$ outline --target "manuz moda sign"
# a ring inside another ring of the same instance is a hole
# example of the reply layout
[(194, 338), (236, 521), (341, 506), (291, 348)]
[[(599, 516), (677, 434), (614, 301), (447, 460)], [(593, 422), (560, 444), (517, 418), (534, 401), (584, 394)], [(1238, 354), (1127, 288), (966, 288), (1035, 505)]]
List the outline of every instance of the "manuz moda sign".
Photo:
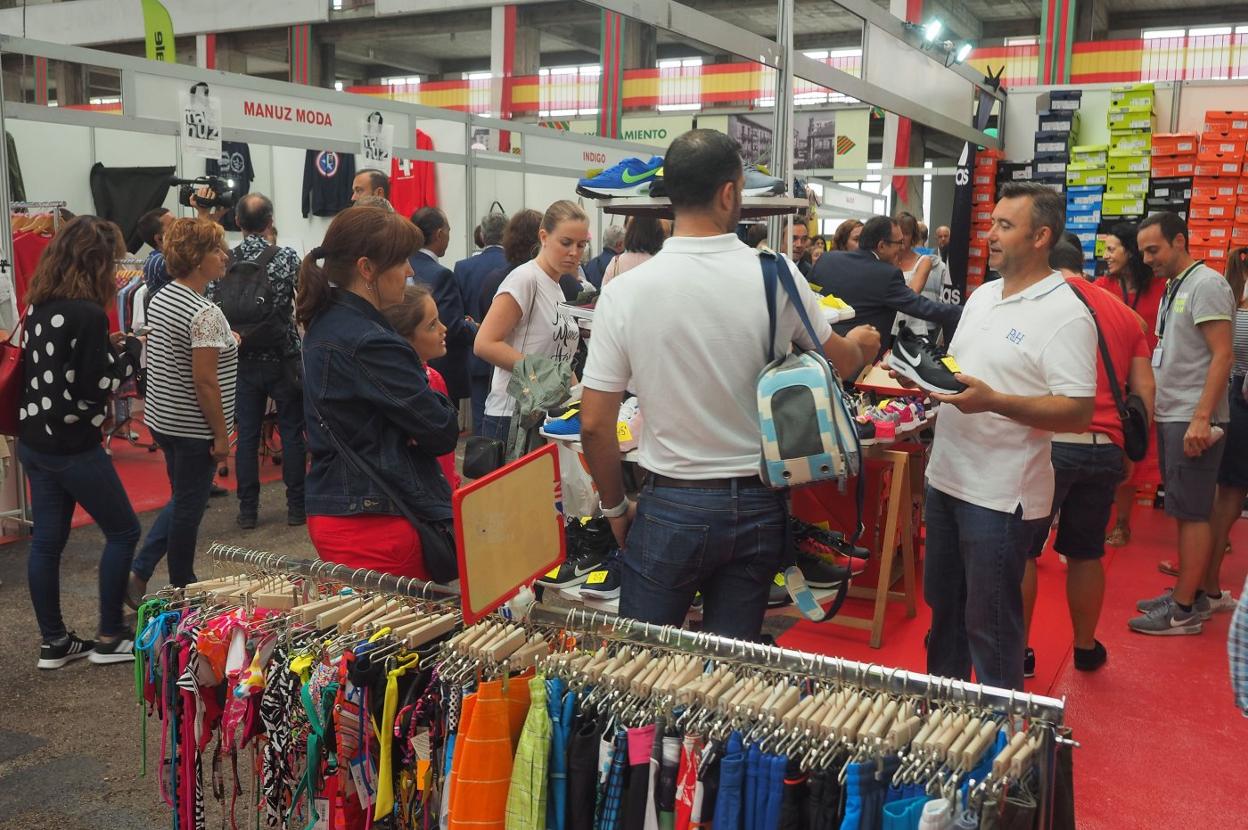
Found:
[(280, 105), (266, 104), (250, 101), (243, 101), (244, 116), (320, 126), (334, 126), (330, 112)]

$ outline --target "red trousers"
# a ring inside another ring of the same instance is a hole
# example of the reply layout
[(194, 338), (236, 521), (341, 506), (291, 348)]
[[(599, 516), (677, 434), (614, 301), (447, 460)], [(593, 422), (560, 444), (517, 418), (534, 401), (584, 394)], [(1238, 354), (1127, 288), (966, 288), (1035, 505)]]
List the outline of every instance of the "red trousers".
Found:
[(413, 577), (425, 581), (430, 579), (423, 560), (423, 553), (418, 531), (404, 517), (373, 514), (359, 514), (350, 516), (308, 516), (309, 535), (321, 560), (354, 568), (365, 568), (399, 576)]

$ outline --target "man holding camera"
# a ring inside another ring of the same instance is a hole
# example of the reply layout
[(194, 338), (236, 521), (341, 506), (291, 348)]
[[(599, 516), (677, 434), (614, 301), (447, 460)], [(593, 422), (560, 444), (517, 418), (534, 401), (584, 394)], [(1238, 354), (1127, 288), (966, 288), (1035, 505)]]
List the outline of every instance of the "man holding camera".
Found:
[[(262, 423), (269, 398), (275, 402), (282, 447), (283, 478), (286, 489), (288, 526), (305, 524), (304, 485), (306, 470), (306, 445), (302, 395), (300, 341), (294, 322), (293, 305), (301, 260), (295, 250), (270, 243), (274, 222), (274, 209), (271, 200), (255, 191), (241, 198), (235, 208), (236, 221), (245, 238), (234, 250), (225, 278), (208, 286), (207, 297), (221, 307), (233, 330), (241, 336), (236, 397), (237, 444), (236, 463), (239, 505), (238, 526), (244, 530), (257, 527), (260, 490), (258, 457)], [(209, 209), (197, 207), (203, 216)]]

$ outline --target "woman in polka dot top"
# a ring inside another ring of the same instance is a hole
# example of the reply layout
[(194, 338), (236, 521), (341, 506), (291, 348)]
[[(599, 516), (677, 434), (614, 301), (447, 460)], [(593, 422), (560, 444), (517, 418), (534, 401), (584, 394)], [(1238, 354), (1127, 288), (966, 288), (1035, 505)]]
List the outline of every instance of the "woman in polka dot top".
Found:
[[(95, 664), (133, 660), (133, 634), (123, 624), (122, 611), (130, 563), (140, 536), (140, 525), (117, 474), (101, 443), (109, 398), (136, 370), (141, 344), (136, 338), (110, 333), (106, 309), (115, 299), (115, 260), (124, 253), (124, 237), (116, 224), (91, 216), (80, 216), (64, 226), (41, 257), (25, 298), (29, 302), (22, 333), (25, 385), (21, 403), (18, 454), (30, 481), (34, 525), (28, 567), (31, 596), (43, 640), (38, 668), (52, 670), (85, 655)], [(81, 505), (103, 531), (106, 541), (100, 564), (100, 615), (97, 641), (82, 640), (64, 626), (59, 601), (59, 565), (76, 505)]]

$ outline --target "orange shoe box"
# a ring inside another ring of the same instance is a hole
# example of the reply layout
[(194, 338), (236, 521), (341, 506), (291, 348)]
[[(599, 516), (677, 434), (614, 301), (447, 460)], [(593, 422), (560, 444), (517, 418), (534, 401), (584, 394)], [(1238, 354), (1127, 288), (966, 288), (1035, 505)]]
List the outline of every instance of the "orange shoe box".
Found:
[(1151, 174), (1153, 178), (1165, 178), (1190, 177), (1194, 175), (1197, 162), (1195, 153), (1187, 155), (1154, 155), (1152, 162), (1152, 170)]
[(1154, 134), (1152, 138), (1152, 155), (1191, 155), (1198, 152), (1200, 141), (1199, 135), (1195, 133), (1175, 133), (1173, 134)]
[(1229, 177), (1200, 177), (1193, 180), (1192, 187), (1191, 202), (1203, 202), (1208, 199), (1216, 197), (1236, 198), (1241, 180)]

